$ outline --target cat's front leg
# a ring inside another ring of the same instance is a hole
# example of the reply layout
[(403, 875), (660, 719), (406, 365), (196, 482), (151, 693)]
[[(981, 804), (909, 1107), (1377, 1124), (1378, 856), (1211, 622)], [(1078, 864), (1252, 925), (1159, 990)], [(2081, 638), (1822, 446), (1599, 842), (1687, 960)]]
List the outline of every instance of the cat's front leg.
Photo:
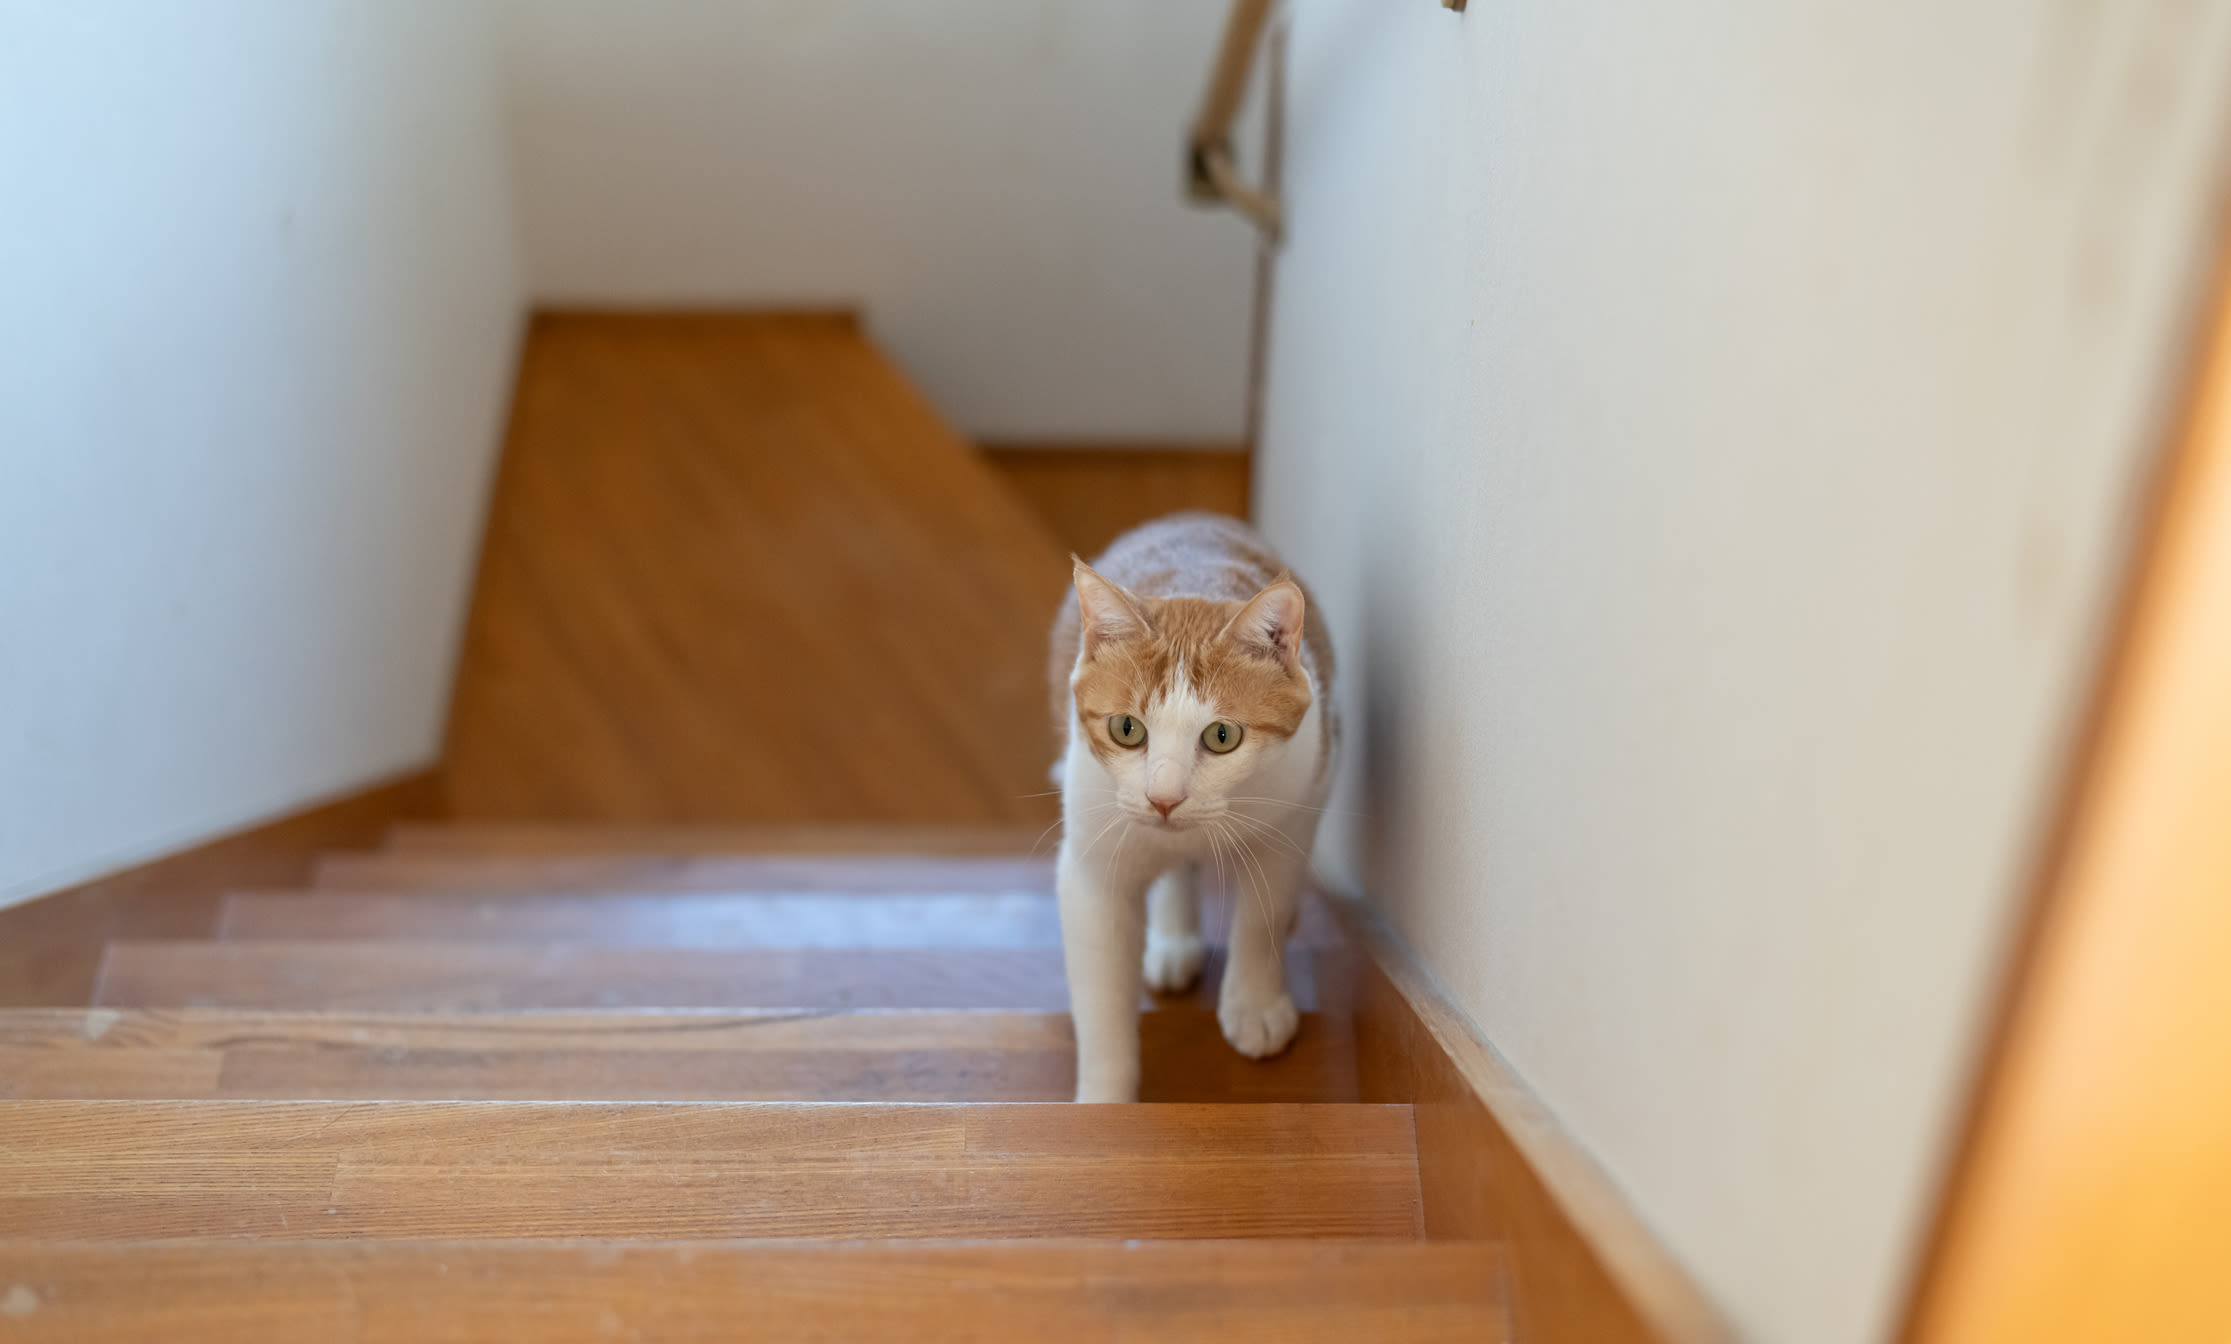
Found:
[(1144, 936), (1143, 880), (1133, 881), (1111, 865), (1074, 854), (1065, 842), (1057, 870), (1057, 893), (1066, 973), (1077, 1048), (1077, 1102), (1129, 1102), (1137, 1100), (1140, 1072), (1138, 1012), (1142, 991), (1142, 960)]
[(1277, 1055), (1290, 1044), (1298, 1028), (1298, 1011), (1289, 994), (1285, 969), (1285, 945), (1295, 926), (1305, 865), (1289, 855), (1254, 853), (1240, 867), (1235, 882), (1231, 920), (1230, 956), (1220, 993), (1218, 1015), (1224, 1037), (1237, 1051), (1253, 1059)]

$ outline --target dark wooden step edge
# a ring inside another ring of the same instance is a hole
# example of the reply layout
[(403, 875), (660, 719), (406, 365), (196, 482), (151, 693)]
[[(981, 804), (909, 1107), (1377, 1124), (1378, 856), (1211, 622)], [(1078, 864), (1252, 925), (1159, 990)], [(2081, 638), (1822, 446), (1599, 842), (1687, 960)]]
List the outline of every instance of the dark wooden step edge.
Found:
[(215, 1344), (243, 1338), (360, 1340), (372, 1344), (415, 1344), (424, 1339), (520, 1339), (565, 1343), (616, 1338), (1039, 1339), (1353, 1341), (1503, 1340), (1509, 1337), (1499, 1249), (1486, 1244), (1355, 1241), (576, 1242), (334, 1242), (209, 1240), (140, 1245), (0, 1242), (0, 1333), (10, 1340), (162, 1339), (174, 1344)]
[(382, 848), (390, 851), (484, 857), (693, 854), (709, 857), (776, 854), (900, 855), (958, 857), (1050, 857), (1058, 846), (1059, 827), (983, 825), (912, 825), (877, 823), (816, 823), (723, 825), (501, 822), (413, 822), (402, 822), (387, 828)]
[[(1038, 1102), (1067, 1100), (1074, 1093), (1074, 1044), (1066, 1012), (875, 1010), (846, 1013), (606, 1010), (471, 1014), (97, 1008), (93, 1009), (0, 1009), (0, 1099), (397, 1099), (742, 1101), (747, 1100)], [(1246, 1060), (1224, 1042), (1213, 1008), (1173, 1008), (1142, 1015), (1146, 1067), (1141, 1099), (1152, 1102), (1354, 1102), (1356, 1095), (1353, 1043), (1341, 1019), (1308, 1013), (1293, 1048), (1273, 1061)]]
[(524, 1102), (186, 1101), (0, 1101), (0, 1237), (143, 1242), (241, 1235), (290, 1240), (874, 1238), (1404, 1238), (1420, 1236), (1413, 1112), (1402, 1106)]

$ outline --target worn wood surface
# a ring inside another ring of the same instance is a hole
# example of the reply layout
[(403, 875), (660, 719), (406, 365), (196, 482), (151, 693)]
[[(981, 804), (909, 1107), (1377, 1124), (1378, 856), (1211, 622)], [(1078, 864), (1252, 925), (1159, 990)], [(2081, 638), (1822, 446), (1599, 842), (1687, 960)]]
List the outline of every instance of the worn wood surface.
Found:
[(83, 1005), (90, 998), (104, 941), (112, 938), (201, 937), (210, 933), (221, 894), (230, 887), (292, 885), (307, 881), (317, 852), (331, 847), (369, 844), (399, 818), (436, 816), (440, 803), (438, 779), (429, 772), (405, 777), (80, 885), (0, 911), (0, 1005)]
[(1058, 912), (1051, 896), (1040, 892), (880, 894), (793, 892), (538, 895), (467, 893), (433, 895), (368, 891), (345, 893), (236, 893), (224, 899), (215, 934), (226, 939), (303, 939), (536, 940), (689, 947), (974, 947), (1059, 948)]
[[(232, 893), (218, 911), (216, 934), (220, 938), (547, 940), (633, 945), (815, 947), (1059, 947), (1058, 911), (1050, 893), (1032, 891), (880, 893), (782, 892), (551, 894), (467, 892), (310, 892)], [(1305, 947), (1337, 946), (1343, 936), (1321, 895), (1305, 893), (1294, 938)], [(1234, 911), (1230, 890), (1213, 887), (1202, 896), (1203, 931), (1214, 942), (1224, 943)]]
[(523, 1237), (1406, 1237), (1419, 1232), (1416, 1170), (1409, 1108), (1350, 1105), (1282, 1106), (860, 1105), (477, 1102), (0, 1101), (0, 1239), (131, 1240), (223, 1236), (312, 1238)]
[(640, 825), (449, 821), (400, 823), (387, 829), (383, 847), (390, 850), (486, 857), (693, 854), (854, 855), (1048, 856), (1056, 846), (1059, 831), (1040, 824), (998, 826), (968, 825), (914, 826), (867, 823), (760, 825)]
[(450, 806), (463, 818), (656, 822), (1023, 822), (1056, 814), (1042, 794), (1054, 749), (1038, 712), (1046, 631), (1069, 574), (1064, 553), (1035, 515), (842, 315), (539, 313), (528, 331), (453, 702), (446, 756)]
[[(629, 1011), (454, 1015), (193, 1010), (21, 1009), (0, 1011), (0, 1098), (48, 1098), (801, 1101), (1064, 1101), (1074, 1092), (1074, 1042), (1067, 1014), (911, 1011), (824, 1014), (777, 1010), (746, 1014)], [(1243, 1058), (1224, 1041), (1212, 1010), (1189, 1006), (1144, 1014), (1142, 1100), (1152, 1102), (1349, 1102), (1357, 1100), (1353, 1046), (1345, 1021), (1309, 1013), (1290, 1051), (1267, 1062)]]
[(1205, 510), (1247, 519), (1250, 508), (1250, 455), (1237, 443), (1185, 445), (1096, 445), (1004, 442), (986, 445), (985, 456), (1046, 521), (1063, 548), (1089, 559), (1098, 555), (1121, 533), (1149, 520), (1183, 510)]
[[(1068, 1007), (1061, 955), (1057, 948), (712, 948), (550, 943), (373, 940), (271, 941), (118, 941), (108, 946), (93, 1002), (107, 1007), (209, 1007), (457, 1012), (570, 1008), (974, 1008), (1059, 1011)], [(1312, 957), (1307, 949), (1291, 948), (1287, 956), (1290, 990), (1298, 1007), (1317, 1007)], [(1148, 1002), (1213, 1003), (1223, 957), (1213, 948), (1196, 993)]]
[(1423, 973), (1415, 958), (1373, 910), (1343, 902), (1338, 905), (1360, 950), (1353, 993), (1360, 1095), (1367, 1101), (1408, 1103), (1415, 1107), (1423, 1220), (1428, 1237), (1498, 1241), (1507, 1248), (1518, 1337), (1544, 1344), (1729, 1344), (1734, 1332), (1603, 1172)]
[(1480, 1245), (1291, 1240), (1274, 1242), (698, 1243), (635, 1245), (601, 1243), (208, 1241), (158, 1246), (0, 1243), (0, 1283), (10, 1284), (0, 1338), (26, 1341), (161, 1340), (168, 1344), (242, 1344), (344, 1339), (369, 1344), (510, 1340), (579, 1344), (612, 1340), (1042, 1341), (1072, 1339), (1149, 1344), (1208, 1338), (1232, 1344), (1397, 1344), (1507, 1338), (1497, 1292), (1496, 1251)]
[(867, 856), (811, 855), (700, 856), (684, 854), (628, 854), (485, 857), (413, 852), (332, 853), (319, 860), (311, 884), (337, 890), (424, 888), (449, 890), (738, 891), (959, 891), (1052, 890), (1054, 857), (941, 857), (887, 854)]

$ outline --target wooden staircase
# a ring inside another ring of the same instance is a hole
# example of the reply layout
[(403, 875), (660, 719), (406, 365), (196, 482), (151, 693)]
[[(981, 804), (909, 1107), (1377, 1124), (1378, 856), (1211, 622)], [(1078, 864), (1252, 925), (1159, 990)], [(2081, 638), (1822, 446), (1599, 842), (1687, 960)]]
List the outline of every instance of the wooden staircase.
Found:
[(1292, 949), (1306, 1024), (1289, 1055), (1258, 1065), (1220, 1040), (1209, 992), (1160, 1001), (1145, 1014), (1146, 1105), (1067, 1105), (1074, 1070), (1048, 861), (1029, 854), (1035, 832), (460, 825), (398, 828), (381, 851), (327, 856), (308, 889), (227, 894), (211, 939), (111, 941), (90, 1006), (0, 1010), (0, 1340), (933, 1339), (1507, 1339), (1503, 1256), (1492, 1242), (1425, 1240), (1412, 1108), (1357, 1104), (1352, 951), (1336, 913), (1314, 904)]
[[(1280, 1059), (1251, 1063), (1223, 1042), (1213, 1011), (1222, 958), (1212, 947), (1202, 987), (1144, 1011), (1141, 1106), (1079, 1107), (1048, 846), (1045, 636), (1069, 572), (1062, 536), (1108, 535), (1172, 501), (1125, 457), (1079, 477), (1069, 456), (1025, 498), (840, 314), (540, 313), (529, 327), (440, 760), (413, 773), (0, 912), (0, 1341), (875, 1340), (1526, 1340), (1533, 1344), (1723, 1344), (1735, 1337), (1602, 1173), (1371, 912), (1310, 900), (1287, 954), (1302, 1031)], [(1208, 893), (1211, 942), (1232, 912)]]

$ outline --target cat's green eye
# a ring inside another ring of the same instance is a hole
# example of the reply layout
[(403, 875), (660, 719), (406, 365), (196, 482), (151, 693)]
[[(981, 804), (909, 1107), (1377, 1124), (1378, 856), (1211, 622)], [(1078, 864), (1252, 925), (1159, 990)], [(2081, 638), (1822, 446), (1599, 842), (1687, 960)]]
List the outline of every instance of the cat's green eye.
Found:
[(1224, 754), (1233, 750), (1241, 743), (1244, 733), (1242, 726), (1224, 721), (1218, 721), (1209, 725), (1202, 734), (1202, 743), (1211, 753)]
[(1107, 724), (1110, 735), (1117, 743), (1126, 747), (1136, 747), (1144, 744), (1147, 736), (1146, 726), (1133, 715), (1119, 714), (1110, 717)]

